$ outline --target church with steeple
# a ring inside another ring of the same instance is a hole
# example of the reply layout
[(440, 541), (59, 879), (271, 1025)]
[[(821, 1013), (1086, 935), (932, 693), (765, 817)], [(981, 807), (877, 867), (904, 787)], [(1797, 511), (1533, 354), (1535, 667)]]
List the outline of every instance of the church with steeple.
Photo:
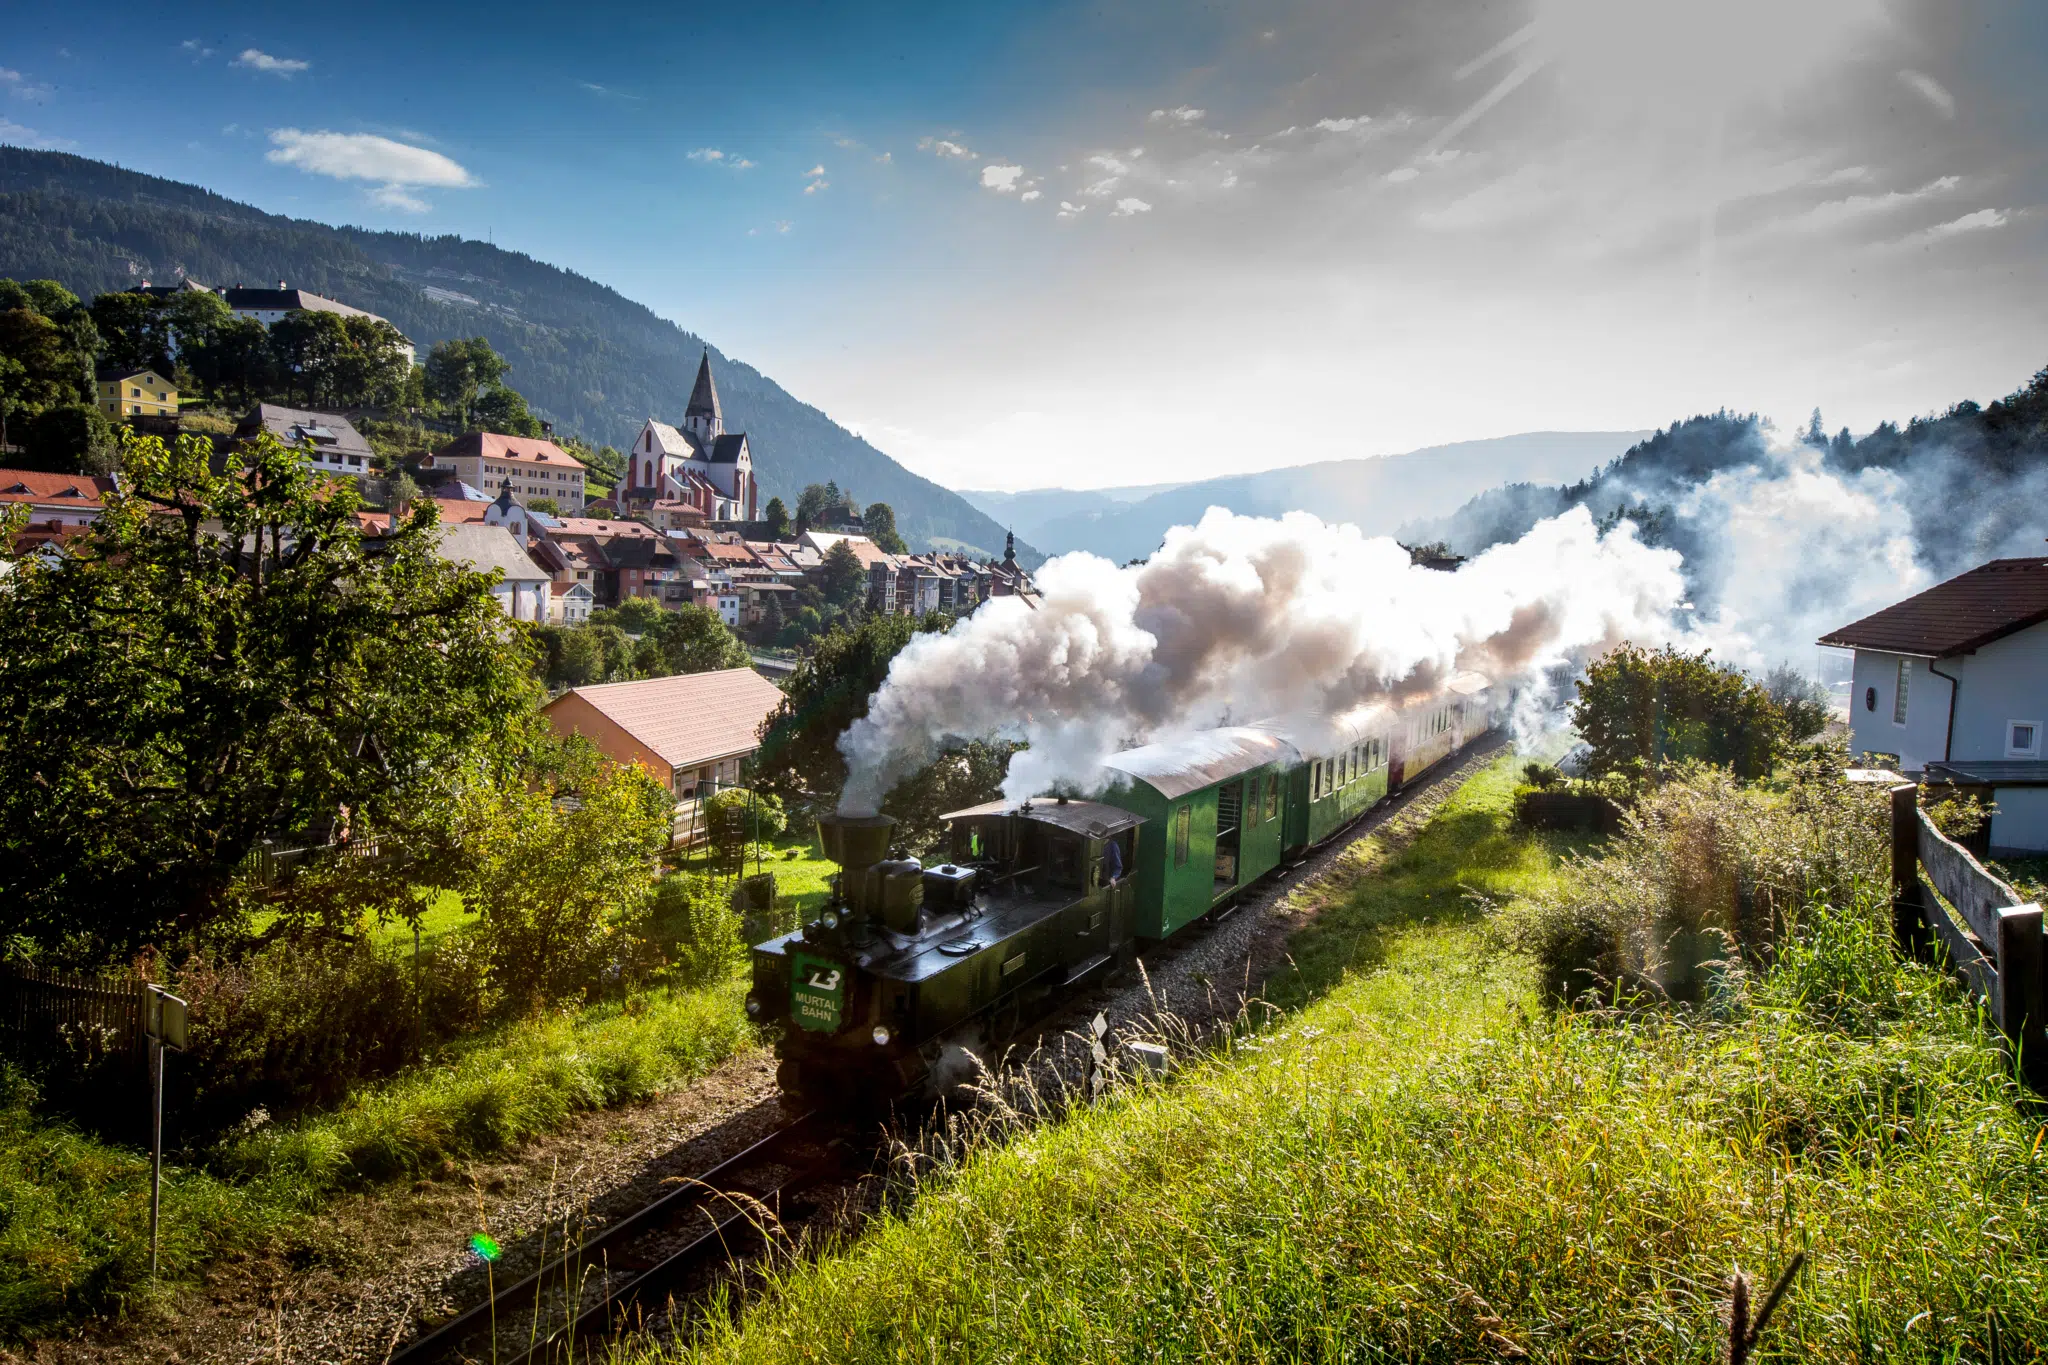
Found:
[(650, 417), (629, 451), (626, 484), (617, 495), (622, 505), (638, 509), (685, 506), (699, 511), (707, 521), (753, 521), (757, 515), (758, 493), (746, 434), (727, 432), (706, 349), (679, 429)]

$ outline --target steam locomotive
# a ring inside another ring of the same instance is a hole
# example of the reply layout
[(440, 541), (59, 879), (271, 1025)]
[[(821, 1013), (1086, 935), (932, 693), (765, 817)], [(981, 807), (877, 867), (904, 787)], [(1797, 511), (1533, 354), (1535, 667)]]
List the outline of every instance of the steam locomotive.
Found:
[(884, 1102), (925, 1089), (948, 1045), (995, 1045), (1064, 997), (1128, 965), (1139, 951), (1228, 908), (1248, 888), (1331, 837), (1420, 774), (1494, 727), (1496, 702), (1487, 678), (1466, 672), (1428, 701), (1359, 711), (1334, 723), (1310, 752), (1277, 726), (1231, 727), (1127, 750), (1112, 757), (1094, 799), (1001, 800), (948, 814), (941, 863), (890, 856), (896, 821), (886, 816), (828, 816), (819, 821), (825, 855), (842, 867), (827, 905), (800, 930), (754, 946), (747, 1014), (759, 1024), (780, 1024), (778, 1083), (806, 1101), (837, 1107)]

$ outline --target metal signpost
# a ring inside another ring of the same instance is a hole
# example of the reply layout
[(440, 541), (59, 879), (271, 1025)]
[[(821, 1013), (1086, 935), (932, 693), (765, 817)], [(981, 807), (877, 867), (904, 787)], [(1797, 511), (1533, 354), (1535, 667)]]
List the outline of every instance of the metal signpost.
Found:
[(152, 1075), (152, 1181), (150, 1209), (150, 1273), (153, 1279), (157, 1275), (160, 1214), (164, 1053), (166, 1047), (184, 1051), (188, 1044), (189, 1009), (186, 1001), (169, 993), (157, 985), (151, 984), (144, 1002), (145, 1031), (150, 1041), (150, 1063)]

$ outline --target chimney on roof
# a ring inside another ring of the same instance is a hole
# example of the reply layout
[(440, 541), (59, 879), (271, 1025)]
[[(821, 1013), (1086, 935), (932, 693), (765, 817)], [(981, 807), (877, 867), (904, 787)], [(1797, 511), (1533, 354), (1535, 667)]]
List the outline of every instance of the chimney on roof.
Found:
[(287, 288), (286, 279), (280, 278), (277, 283), (277, 288), (281, 291)]

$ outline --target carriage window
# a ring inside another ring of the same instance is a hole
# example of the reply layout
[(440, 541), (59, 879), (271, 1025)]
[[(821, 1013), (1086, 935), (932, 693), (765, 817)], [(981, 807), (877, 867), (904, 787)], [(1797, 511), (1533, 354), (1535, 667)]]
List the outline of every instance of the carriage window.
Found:
[(1186, 803), (1177, 808), (1174, 819), (1174, 862), (1176, 867), (1185, 865), (1189, 859), (1189, 848), (1191, 825), (1191, 806)]
[(1266, 780), (1265, 813), (1268, 820), (1277, 818), (1279, 806), (1279, 778), (1277, 774), (1269, 773)]
[(1249, 779), (1248, 795), (1245, 799), (1243, 821), (1245, 829), (1255, 828), (1259, 824), (1261, 803), (1260, 798), (1260, 778), (1256, 774)]

